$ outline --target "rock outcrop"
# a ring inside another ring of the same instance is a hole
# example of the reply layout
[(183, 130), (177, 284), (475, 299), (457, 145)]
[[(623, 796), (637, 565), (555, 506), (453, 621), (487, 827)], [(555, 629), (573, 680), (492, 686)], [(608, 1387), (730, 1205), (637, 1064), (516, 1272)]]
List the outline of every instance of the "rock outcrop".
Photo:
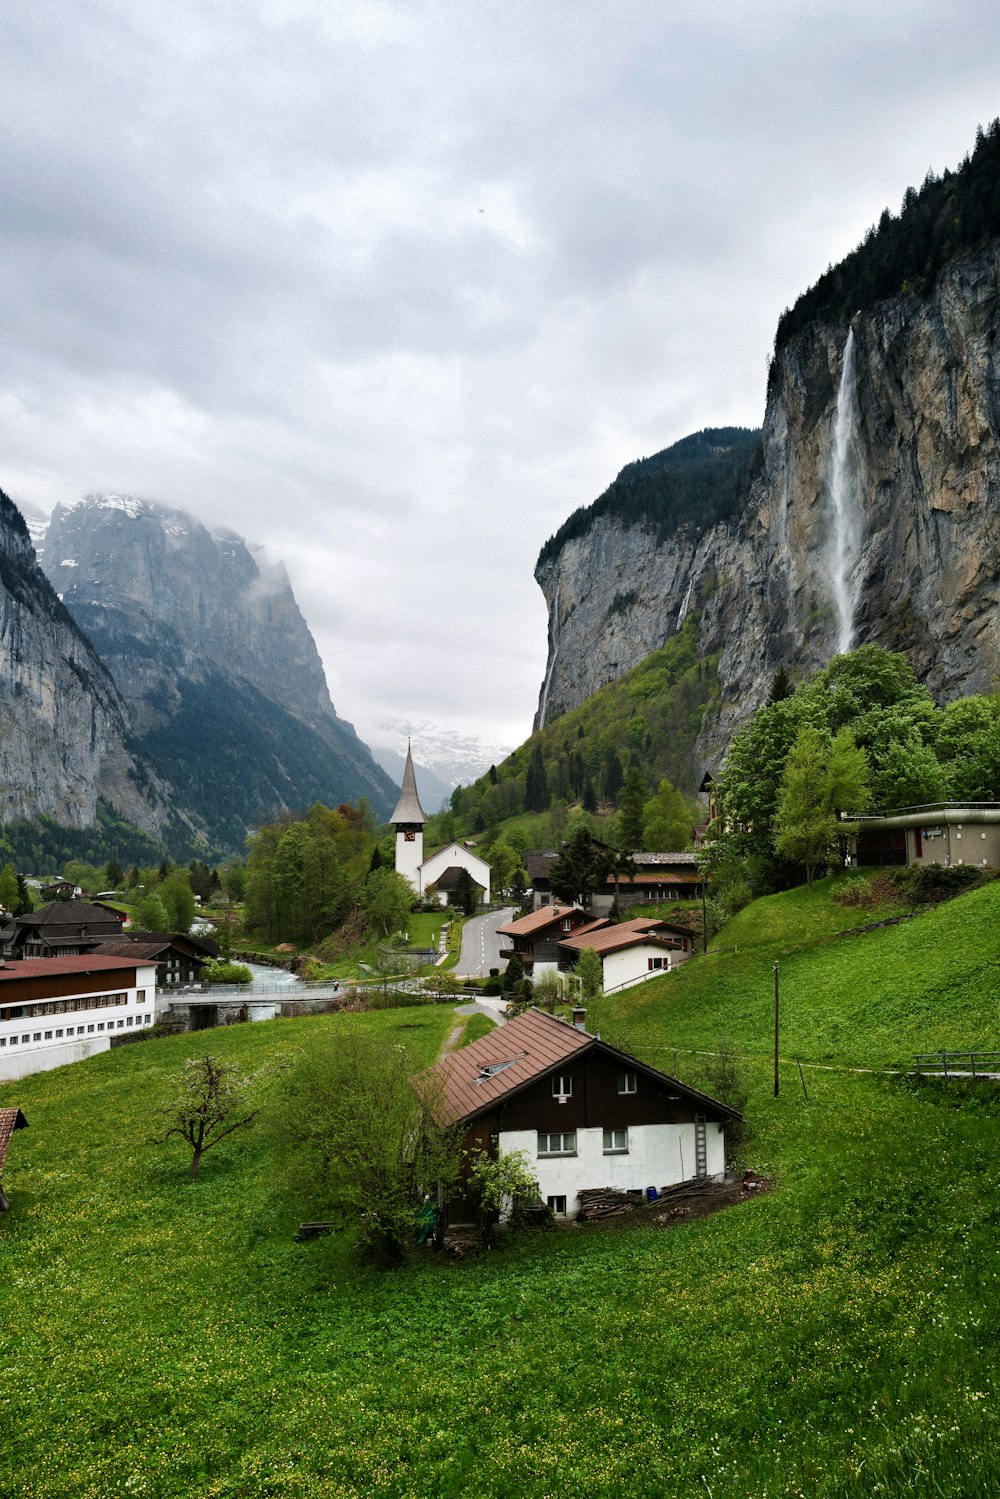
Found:
[(155, 765), (213, 842), (240, 848), (248, 826), (285, 808), (301, 811), (317, 799), (332, 804), (365, 796), (383, 816), (396, 796), (396, 788), (348, 723), (336, 716), (320, 658), (281, 563), (270, 563), (232, 531), (212, 533), (186, 513), (123, 494), (89, 495), (80, 504), (56, 506), (45, 540), (45, 567), (65, 604), (109, 668), (128, 707), (134, 732)]
[[(662, 540), (646, 525), (629, 526), (606, 514), (541, 562), (535, 573), (549, 605), (549, 656), (536, 724), (570, 708), (664, 643), (690, 608), (699, 611), (701, 652), (718, 655), (721, 709), (703, 729), (699, 760), (716, 758), (734, 729), (762, 703), (780, 666), (796, 677), (828, 661), (839, 647), (833, 558), (832, 445), (848, 328), (816, 323), (799, 333), (781, 351), (772, 367), (763, 432), (763, 461), (740, 517), (700, 533), (691, 525)], [(859, 554), (845, 581), (852, 600), (852, 646), (871, 641), (905, 654), (938, 700), (995, 688), (1000, 670), (1000, 407), (1000, 242), (946, 264), (927, 296), (902, 295), (855, 317), (850, 501), (859, 532)]]
[(66, 828), (93, 826), (101, 797), (122, 817), (149, 834), (158, 835), (167, 815), (163, 789), (134, 743), (127, 709), (108, 671), (57, 596), (38, 565), (26, 524), (17, 507), (4, 495), (0, 498), (0, 825), (45, 814)]

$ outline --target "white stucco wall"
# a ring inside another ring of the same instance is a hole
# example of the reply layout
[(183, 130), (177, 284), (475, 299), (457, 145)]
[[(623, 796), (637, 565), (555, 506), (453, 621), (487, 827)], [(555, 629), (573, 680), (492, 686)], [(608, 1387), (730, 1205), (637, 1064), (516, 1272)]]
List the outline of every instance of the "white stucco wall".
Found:
[(417, 894), (421, 894), (420, 869), (423, 858), (423, 835), (421, 831), (416, 831), (412, 841), (407, 842), (404, 832), (396, 832), (395, 865), (396, 872), (404, 876), (409, 882)]
[[(577, 1195), (580, 1190), (611, 1186), (620, 1190), (643, 1190), (651, 1186), (659, 1189), (694, 1177), (696, 1166), (695, 1123), (675, 1124), (629, 1126), (629, 1153), (604, 1155), (602, 1127), (577, 1130), (577, 1155), (539, 1157), (537, 1130), (501, 1131), (498, 1146), (503, 1151), (524, 1150), (536, 1172), (543, 1201), (550, 1195), (566, 1195), (569, 1215), (578, 1210)], [(724, 1133), (720, 1124), (710, 1121), (706, 1123), (707, 1176), (721, 1179), (725, 1171)]]
[(488, 903), (490, 896), (490, 876), (491, 872), (489, 864), (458, 843), (453, 843), (439, 851), (421, 865), (419, 875), (421, 893), (437, 880), (450, 867), (458, 867), (466, 869), (476, 884), (484, 888), (484, 901)]
[[(654, 944), (645, 944), (606, 954), (603, 961), (605, 992), (644, 981), (648, 978), (657, 977), (668, 971), (683, 954), (679, 952), (674, 952)], [(650, 957), (662, 959), (665, 966), (659, 969), (649, 970), (648, 961)]]
[[(108, 979), (102, 984), (99, 974), (81, 975), (80, 990), (71, 994), (17, 1002), (4, 999), (0, 983), (0, 1010), (17, 1005), (21, 1008), (72, 999), (83, 1001), (83, 1007), (77, 1010), (0, 1020), (0, 1080), (14, 1079), (61, 1066), (109, 1049), (111, 1034), (125, 1034), (154, 1023), (156, 965), (136, 968), (137, 984), (121, 990)], [(87, 1008), (86, 999), (123, 991), (126, 995), (126, 1004)]]

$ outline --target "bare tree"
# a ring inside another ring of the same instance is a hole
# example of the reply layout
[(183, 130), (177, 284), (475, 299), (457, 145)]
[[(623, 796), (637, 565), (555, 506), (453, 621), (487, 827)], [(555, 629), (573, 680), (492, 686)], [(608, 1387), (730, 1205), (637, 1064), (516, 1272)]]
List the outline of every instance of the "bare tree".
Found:
[(193, 1181), (198, 1175), (202, 1155), (229, 1134), (252, 1123), (260, 1109), (245, 1110), (248, 1079), (233, 1065), (207, 1055), (202, 1058), (188, 1060), (183, 1073), (179, 1074), (180, 1091), (172, 1103), (155, 1111), (167, 1127), (162, 1135), (152, 1140), (152, 1144), (165, 1144), (172, 1136), (179, 1136), (192, 1148), (190, 1176)]

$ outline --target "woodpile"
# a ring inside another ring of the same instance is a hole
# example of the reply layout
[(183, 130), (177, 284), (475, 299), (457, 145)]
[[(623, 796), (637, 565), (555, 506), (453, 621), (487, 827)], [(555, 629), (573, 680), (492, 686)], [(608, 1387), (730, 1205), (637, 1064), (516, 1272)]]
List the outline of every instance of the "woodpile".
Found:
[(585, 1222), (596, 1221), (630, 1212), (641, 1205), (639, 1199), (631, 1197), (626, 1193), (610, 1187), (581, 1190), (578, 1194), (580, 1205), (577, 1221)]
[(462, 1225), (445, 1230), (441, 1240), (441, 1246), (446, 1254), (455, 1259), (462, 1260), (478, 1254), (483, 1246), (479, 1230), (472, 1226)]

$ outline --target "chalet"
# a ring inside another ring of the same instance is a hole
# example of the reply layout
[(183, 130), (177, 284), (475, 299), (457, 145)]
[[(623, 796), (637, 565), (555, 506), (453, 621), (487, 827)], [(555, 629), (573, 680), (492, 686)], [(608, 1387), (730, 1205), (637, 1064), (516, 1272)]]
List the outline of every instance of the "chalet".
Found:
[(900, 809), (890, 813), (852, 818), (860, 830), (851, 841), (851, 863), (858, 868), (913, 864), (961, 865), (1000, 868), (1000, 802), (952, 802)]
[(57, 901), (38, 910), (18, 916), (7, 929), (4, 955), (16, 958), (45, 958), (76, 955), (90, 951), (100, 943), (120, 936), (124, 917), (85, 900), (71, 899)]
[[(536, 1172), (542, 1198), (559, 1218), (576, 1213), (580, 1191), (609, 1186), (638, 1196), (693, 1178), (723, 1178), (725, 1170), (725, 1127), (740, 1118), (739, 1112), (560, 1019), (533, 1009), (441, 1061), (416, 1081), (441, 1123), (462, 1126), (468, 1151), (526, 1152)], [(471, 1219), (472, 1206), (459, 1191), (447, 1209), (452, 1223)]]
[(567, 969), (573, 966), (582, 951), (588, 948), (594, 950), (602, 960), (603, 988), (605, 993), (627, 988), (675, 968), (687, 960), (693, 953), (693, 934), (689, 929), (652, 918), (638, 917), (616, 924), (594, 923), (559, 941), (560, 968)]
[(153, 932), (130, 931), (121, 933), (114, 941), (103, 942), (93, 949), (95, 955), (123, 958), (134, 962), (151, 963), (156, 965), (156, 988), (163, 989), (199, 983), (204, 965), (218, 957), (218, 945), (206, 939), (185, 935)]
[[(27, 1121), (21, 1110), (16, 1107), (0, 1107), (0, 1176), (2, 1174), (6, 1159), (9, 1143), (12, 1133), (16, 1130), (27, 1127)], [(10, 1205), (2, 1186), (0, 1184), (0, 1212), (7, 1211)]]
[(564, 937), (594, 925), (593, 918), (579, 907), (570, 905), (547, 905), (498, 927), (498, 936), (510, 938), (509, 945), (500, 948), (500, 958), (505, 961), (516, 955), (521, 961), (526, 977), (536, 977), (543, 971), (556, 971), (560, 964), (559, 944)]
[(12, 1079), (57, 1067), (110, 1048), (112, 1036), (154, 1024), (155, 966), (138, 960), (85, 954), (0, 962), (0, 1079)]
[[(703, 892), (703, 879), (694, 853), (685, 851), (673, 852), (636, 851), (629, 854), (634, 872), (610, 876), (597, 886), (591, 902), (592, 914), (602, 916), (609, 914), (617, 899), (620, 908), (643, 904), (659, 904), (667, 901), (700, 898)], [(533, 894), (533, 905), (536, 910), (552, 902), (551, 869), (560, 855), (557, 850), (529, 850), (525, 855), (525, 864)], [(612, 852), (603, 845), (595, 844), (599, 851)]]

